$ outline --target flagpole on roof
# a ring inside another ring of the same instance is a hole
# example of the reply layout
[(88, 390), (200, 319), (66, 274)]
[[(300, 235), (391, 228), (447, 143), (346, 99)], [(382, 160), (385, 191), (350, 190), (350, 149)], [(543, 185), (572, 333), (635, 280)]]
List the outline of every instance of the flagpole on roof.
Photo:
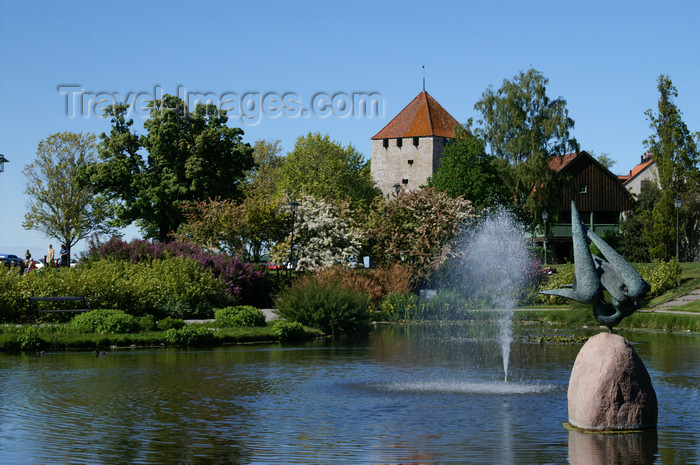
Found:
[(425, 92), (425, 65), (422, 66), (423, 70), (423, 92)]

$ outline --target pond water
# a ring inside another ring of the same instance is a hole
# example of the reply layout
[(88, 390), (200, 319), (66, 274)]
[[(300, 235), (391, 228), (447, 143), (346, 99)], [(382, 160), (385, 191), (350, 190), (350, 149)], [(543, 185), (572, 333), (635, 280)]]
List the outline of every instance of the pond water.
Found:
[(379, 326), (365, 342), (334, 345), (319, 341), (301, 346), (247, 345), (198, 350), (148, 349), (110, 351), (105, 357), (89, 352), (51, 352), (41, 356), (0, 354), (0, 463), (24, 464), (211, 463), (231, 464), (342, 463), (415, 464), (419, 463), (532, 464), (586, 463), (675, 464), (700, 463), (700, 336), (653, 333), (620, 333), (631, 340), (649, 370), (659, 401), (659, 429), (643, 434), (593, 435), (567, 431), (567, 382), (581, 344), (537, 344), (522, 336), (528, 330), (516, 328), (507, 384), (504, 380), (499, 346), (487, 332), (466, 325), (438, 326)]

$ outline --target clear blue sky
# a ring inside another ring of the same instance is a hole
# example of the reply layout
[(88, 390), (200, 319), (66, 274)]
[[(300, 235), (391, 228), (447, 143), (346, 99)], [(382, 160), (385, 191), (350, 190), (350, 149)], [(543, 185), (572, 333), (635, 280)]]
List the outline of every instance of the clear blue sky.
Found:
[[(232, 120), (228, 123), (244, 128), (246, 142), (280, 139), (285, 150), (291, 150), (297, 138), (311, 131), (329, 134), (333, 140), (352, 145), (369, 158), (370, 138), (421, 91), (422, 65), (426, 65), (427, 89), (460, 123), (477, 116), (472, 106), (490, 84), (498, 89), (504, 79), (533, 67), (549, 78), (548, 96), (564, 98), (575, 125), (574, 135), (584, 149), (609, 154), (616, 162), (613, 172), (627, 173), (638, 161), (650, 132), (644, 111), (657, 105), (657, 76), (668, 74), (680, 93), (677, 102), (691, 131), (700, 130), (700, 59), (699, 3), (692, 1), (599, 1), (529, 0), (440, 2), (232, 1), (22, 2), (0, 0), (0, 152), (10, 160), (0, 178), (0, 253), (23, 254), (28, 247), (35, 256), (43, 256), (48, 243), (57, 241), (21, 227), (26, 207), (24, 166), (33, 160), (39, 140), (59, 131), (102, 133), (109, 130), (109, 121), (77, 109), (73, 118), (67, 115), (66, 98), (74, 90), (112, 95), (177, 93), (179, 88), (190, 92), (208, 92), (225, 99), (225, 93), (294, 94), (305, 109), (315, 94), (375, 92), (383, 96), (383, 116), (264, 116), (255, 122)], [(135, 127), (141, 132), (142, 116), (135, 114)], [(73, 252), (81, 252), (86, 245), (79, 242)], [(138, 233), (129, 229), (127, 239)]]

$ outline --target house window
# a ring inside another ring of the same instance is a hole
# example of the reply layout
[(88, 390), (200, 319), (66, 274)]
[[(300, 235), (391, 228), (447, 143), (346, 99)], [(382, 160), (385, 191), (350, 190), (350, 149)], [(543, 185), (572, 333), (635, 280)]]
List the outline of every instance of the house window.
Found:
[(402, 147), (402, 138), (398, 138), (397, 141), (397, 147)]
[(419, 137), (413, 137), (413, 145), (417, 147), (419, 144)]
[(409, 181), (408, 178), (403, 178), (402, 183), (405, 185), (407, 185)]
[(384, 148), (388, 148), (389, 144), (389, 140), (385, 138), (384, 140), (383, 138), (383, 146)]
[(588, 192), (588, 185), (586, 184), (580, 184), (579, 187), (579, 194), (587, 194)]

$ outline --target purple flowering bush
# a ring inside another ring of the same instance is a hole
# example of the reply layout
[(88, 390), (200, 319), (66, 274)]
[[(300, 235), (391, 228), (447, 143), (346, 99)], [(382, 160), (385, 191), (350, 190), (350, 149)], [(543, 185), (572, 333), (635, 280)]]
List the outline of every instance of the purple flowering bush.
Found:
[(227, 293), (234, 298), (236, 302), (245, 305), (262, 305), (269, 297), (269, 289), (264, 270), (257, 269), (250, 263), (243, 262), (234, 256), (212, 254), (205, 251), (196, 245), (180, 242), (163, 243), (137, 239), (127, 242), (119, 238), (113, 238), (103, 243), (92, 241), (85, 260), (90, 261), (104, 259), (113, 259), (129, 261), (135, 264), (146, 261), (161, 260), (180, 257), (192, 259), (205, 269), (211, 271), (215, 277), (223, 282)]

